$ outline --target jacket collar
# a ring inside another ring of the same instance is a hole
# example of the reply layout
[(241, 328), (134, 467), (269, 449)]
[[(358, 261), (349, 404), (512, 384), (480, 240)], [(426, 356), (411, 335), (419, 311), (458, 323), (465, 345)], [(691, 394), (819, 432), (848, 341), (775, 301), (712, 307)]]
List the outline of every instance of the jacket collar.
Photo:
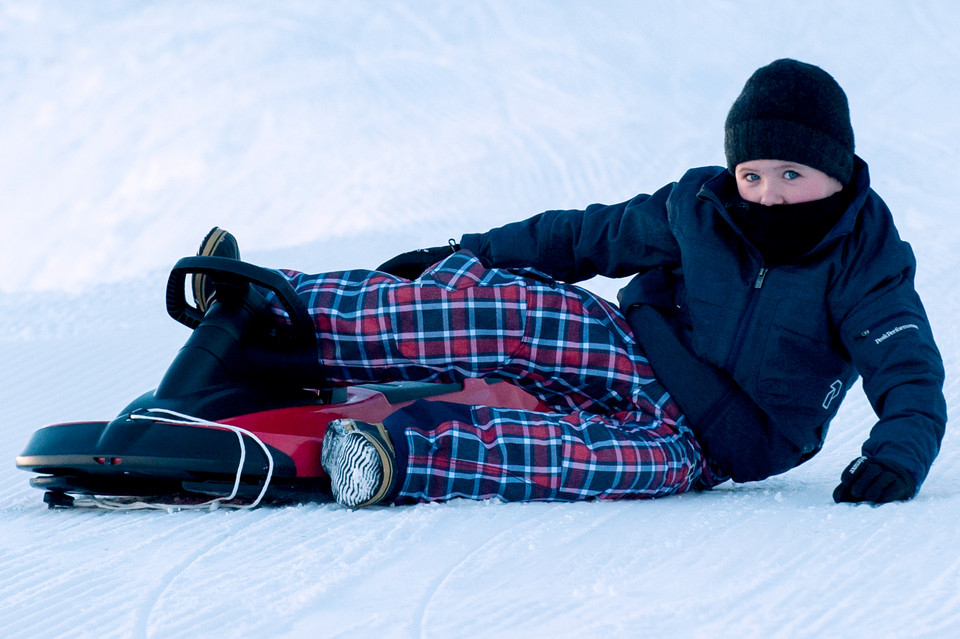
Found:
[[(838, 221), (813, 250), (817, 250), (840, 237), (850, 234), (854, 229), (860, 212), (864, 206), (871, 190), (868, 165), (863, 159), (855, 155), (853, 175), (851, 179), (851, 185), (855, 192), (849, 205)], [(729, 214), (726, 208), (740, 199), (734, 178), (727, 169), (723, 169), (703, 183), (697, 197), (713, 202), (716, 206), (720, 216), (742, 236), (743, 234)]]

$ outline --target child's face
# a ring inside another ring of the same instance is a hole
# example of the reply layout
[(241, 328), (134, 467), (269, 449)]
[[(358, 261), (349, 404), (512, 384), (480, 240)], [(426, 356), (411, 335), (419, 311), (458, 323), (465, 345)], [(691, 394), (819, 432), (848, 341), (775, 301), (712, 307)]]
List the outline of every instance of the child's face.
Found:
[(740, 195), (744, 200), (766, 206), (782, 204), (796, 204), (823, 199), (842, 190), (842, 185), (837, 179), (809, 166), (793, 162), (763, 159), (744, 162), (735, 167), (735, 177)]

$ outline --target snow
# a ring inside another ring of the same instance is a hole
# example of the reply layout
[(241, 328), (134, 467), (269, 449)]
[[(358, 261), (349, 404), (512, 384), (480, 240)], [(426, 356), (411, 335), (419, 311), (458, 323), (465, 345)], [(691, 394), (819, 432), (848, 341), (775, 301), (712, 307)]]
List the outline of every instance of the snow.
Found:
[[(178, 257), (191, 254), (212, 224), (231, 229), (251, 262), (316, 271), (373, 265), (401, 250), (434, 245), (547, 209), (620, 201), (675, 180), (687, 167), (722, 162), (722, 118), (750, 72), (778, 57), (791, 56), (822, 65), (838, 78), (850, 97), (858, 149), (921, 262), (917, 280), (948, 368), (946, 393), (951, 415), (959, 408), (960, 235), (952, 193), (959, 176), (960, 6), (953, 2), (602, 2), (545, 1), (97, 2), (2, 0), (0, 7), (0, 408), (3, 420), (0, 475), (0, 635), (7, 637), (528, 637), (532, 636), (947, 637), (960, 632), (960, 451), (950, 428), (939, 459), (916, 500), (877, 508), (833, 504), (830, 495), (842, 468), (857, 454), (874, 418), (861, 390), (854, 389), (834, 423), (824, 451), (806, 466), (769, 480), (649, 502), (550, 504), (454, 503), (350, 512), (331, 504), (209, 512), (49, 512), (13, 462), (34, 429), (51, 422), (110, 418), (131, 399), (154, 386), (188, 333), (162, 309), (165, 272)], [(617, 282), (594, 281), (590, 288), (613, 296)]]

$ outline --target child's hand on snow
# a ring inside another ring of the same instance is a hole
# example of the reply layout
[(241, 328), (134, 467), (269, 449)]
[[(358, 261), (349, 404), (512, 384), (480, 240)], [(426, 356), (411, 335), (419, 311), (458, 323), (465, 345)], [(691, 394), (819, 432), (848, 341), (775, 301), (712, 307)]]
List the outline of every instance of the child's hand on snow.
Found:
[(917, 487), (915, 481), (907, 471), (899, 465), (861, 456), (854, 460), (842, 473), (840, 485), (834, 490), (833, 497), (836, 503), (849, 502), (853, 503), (866, 502), (877, 504), (910, 499), (915, 495)]

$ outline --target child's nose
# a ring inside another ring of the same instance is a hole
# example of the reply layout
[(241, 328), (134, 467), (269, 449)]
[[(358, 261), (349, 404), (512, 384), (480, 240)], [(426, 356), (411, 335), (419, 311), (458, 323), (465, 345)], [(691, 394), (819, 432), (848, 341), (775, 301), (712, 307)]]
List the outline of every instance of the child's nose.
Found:
[(783, 191), (777, 183), (773, 181), (765, 180), (762, 187), (760, 201), (761, 205), (767, 206), (787, 203), (786, 202), (784, 196)]

